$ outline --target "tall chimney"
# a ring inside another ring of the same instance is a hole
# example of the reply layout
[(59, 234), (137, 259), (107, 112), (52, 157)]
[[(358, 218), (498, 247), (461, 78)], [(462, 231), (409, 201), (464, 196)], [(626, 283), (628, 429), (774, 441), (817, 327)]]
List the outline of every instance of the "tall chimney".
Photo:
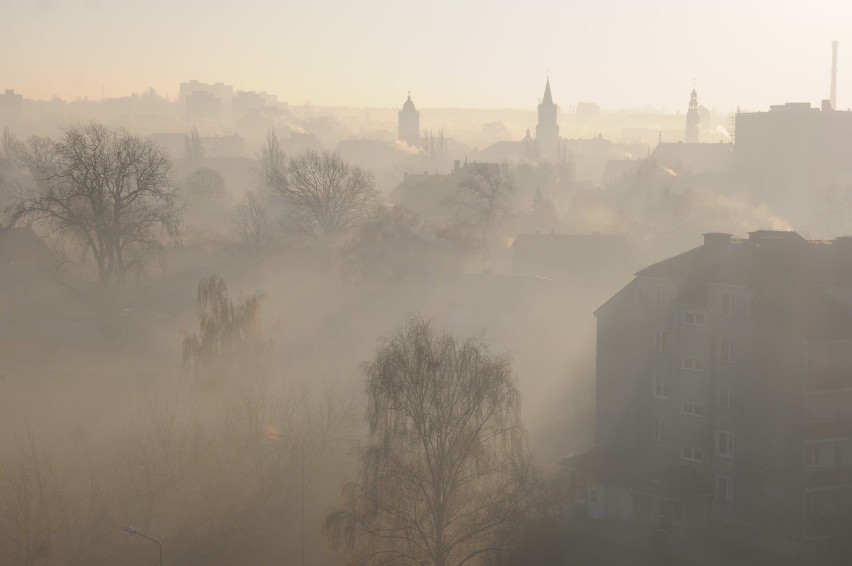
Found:
[(832, 42), (832, 65), (831, 84), (830, 101), (832, 109), (836, 110), (837, 108), (836, 102), (837, 74), (837, 57), (838, 43), (836, 40)]

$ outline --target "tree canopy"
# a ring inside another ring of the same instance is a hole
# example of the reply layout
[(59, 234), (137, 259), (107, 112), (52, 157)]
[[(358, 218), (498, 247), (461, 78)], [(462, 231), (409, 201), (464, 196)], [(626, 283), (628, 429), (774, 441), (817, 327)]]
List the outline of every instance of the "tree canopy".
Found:
[(536, 481), (519, 415), (520, 402), (509, 359), (491, 354), (483, 343), (473, 340), (463, 340), (435, 331), (427, 321), (414, 319), (378, 350), (375, 360), (366, 365), (370, 441), (360, 454), (361, 471), (359, 480), (344, 487), (343, 506), (329, 515), (325, 526), (335, 546), (344, 549), (358, 564), (428, 564), (436, 566), (476, 563), (502, 553), (529, 510)]
[(75, 247), (94, 259), (98, 272), (98, 280), (103, 290), (121, 286), (130, 272), (141, 270), (154, 252), (161, 248), (164, 238), (176, 238), (179, 230), (181, 205), (170, 178), (170, 161), (165, 151), (153, 143), (120, 130), (114, 130), (97, 123), (68, 127), (59, 141), (35, 137), (19, 147), (20, 154), (31, 174), (32, 183), (24, 195), (7, 209), (7, 215), (13, 223), (24, 219), (43, 224), (56, 235), (60, 244)]

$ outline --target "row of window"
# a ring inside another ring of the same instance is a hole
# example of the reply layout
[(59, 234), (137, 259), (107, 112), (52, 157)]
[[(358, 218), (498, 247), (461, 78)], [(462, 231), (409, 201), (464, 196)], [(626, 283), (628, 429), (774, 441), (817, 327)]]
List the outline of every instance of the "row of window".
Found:
[[(718, 342), (718, 361), (726, 363), (734, 363), (734, 343), (732, 339), (728, 338), (720, 338)], [(667, 331), (657, 331), (655, 338), (655, 351), (658, 353), (668, 353), (670, 348), (670, 333)], [(699, 371), (703, 371), (705, 367), (705, 362), (702, 358), (684, 357), (682, 363), (684, 369)]]
[[(734, 457), (734, 435), (730, 432), (717, 430), (715, 433), (715, 447), (717, 456), (730, 457)], [(700, 448), (689, 446), (681, 446), (680, 451), (680, 455), (681, 459), (699, 463), (704, 461), (704, 451)], [(654, 431), (655, 439), (662, 441), (667, 439), (667, 435), (664, 422), (660, 419), (656, 419), (654, 425)]]
[(843, 489), (841, 490), (831, 490), (810, 492), (806, 493), (806, 514), (826, 517), (839, 516), (847, 517), (852, 516), (852, 489)]
[(806, 404), (806, 413), (810, 421), (823, 421), (846, 420), (852, 419), (852, 392), (828, 392), (824, 393), (815, 393), (809, 398)]
[(852, 468), (852, 440), (831, 440), (827, 441), (819, 441), (806, 444), (806, 466), (813, 468), (843, 468), (847, 469)]
[[(716, 401), (717, 407), (724, 409), (733, 409), (734, 387), (726, 384), (718, 384), (716, 391)], [(652, 391), (654, 397), (665, 399), (669, 396), (668, 376), (664, 374), (654, 374), (653, 378)], [(682, 412), (699, 416), (703, 416), (703, 405), (692, 403), (684, 403), (682, 406)], [(695, 407), (700, 407), (700, 415), (695, 411)], [(685, 405), (691, 405), (688, 411)]]
[[(667, 308), (671, 303), (671, 289), (664, 287), (656, 287), (651, 294), (650, 301), (648, 299), (648, 294), (645, 289), (639, 287), (636, 292), (636, 300), (638, 305), (644, 305), (650, 303), (656, 308)], [(724, 316), (733, 316), (735, 313), (735, 293), (728, 291), (724, 291), (720, 293), (720, 314)], [(685, 313), (684, 320), (687, 324), (691, 324), (704, 325), (704, 313)]]

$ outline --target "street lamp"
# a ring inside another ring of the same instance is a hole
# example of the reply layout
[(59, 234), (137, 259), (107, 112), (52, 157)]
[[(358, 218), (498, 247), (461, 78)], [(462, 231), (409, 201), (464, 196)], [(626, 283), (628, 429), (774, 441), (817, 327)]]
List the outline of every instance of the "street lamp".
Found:
[(266, 427), (265, 432), (267, 437), (271, 439), (278, 439), (282, 438), (297, 442), (299, 446), (300, 453), (301, 475), (301, 562), (301, 566), (305, 566), (305, 513), (306, 505), (305, 482), (305, 452), (303, 439), (294, 436), (282, 434), (278, 432), (271, 427)]
[(159, 562), (160, 566), (163, 566), (163, 548), (161, 543), (157, 540), (144, 534), (133, 527), (129, 526), (125, 526), (120, 530), (124, 533), (130, 535), (137, 535), (142, 537), (157, 544), (159, 548)]

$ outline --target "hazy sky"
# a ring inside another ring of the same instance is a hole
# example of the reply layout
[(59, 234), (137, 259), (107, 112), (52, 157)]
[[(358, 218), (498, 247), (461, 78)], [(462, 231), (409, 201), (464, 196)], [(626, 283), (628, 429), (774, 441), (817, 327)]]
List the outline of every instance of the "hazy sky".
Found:
[(100, 98), (102, 85), (108, 98), (153, 88), (174, 98), (181, 80), (223, 81), (243, 90), (266, 90), (293, 104), (372, 106), (400, 106), (409, 87), (418, 107), (533, 107), (542, 93), (545, 77), (549, 72), (556, 102), (566, 108), (580, 101), (593, 101), (608, 109), (647, 107), (684, 110), (694, 78), (703, 104), (721, 111), (736, 107), (763, 109), (770, 104), (794, 100), (816, 102), (829, 96), (830, 40), (840, 40), (839, 107), (852, 107), (852, 0), (645, 0), (479, 1), (334, 0), (0, 0), (0, 88), (13, 88), (30, 98)]

